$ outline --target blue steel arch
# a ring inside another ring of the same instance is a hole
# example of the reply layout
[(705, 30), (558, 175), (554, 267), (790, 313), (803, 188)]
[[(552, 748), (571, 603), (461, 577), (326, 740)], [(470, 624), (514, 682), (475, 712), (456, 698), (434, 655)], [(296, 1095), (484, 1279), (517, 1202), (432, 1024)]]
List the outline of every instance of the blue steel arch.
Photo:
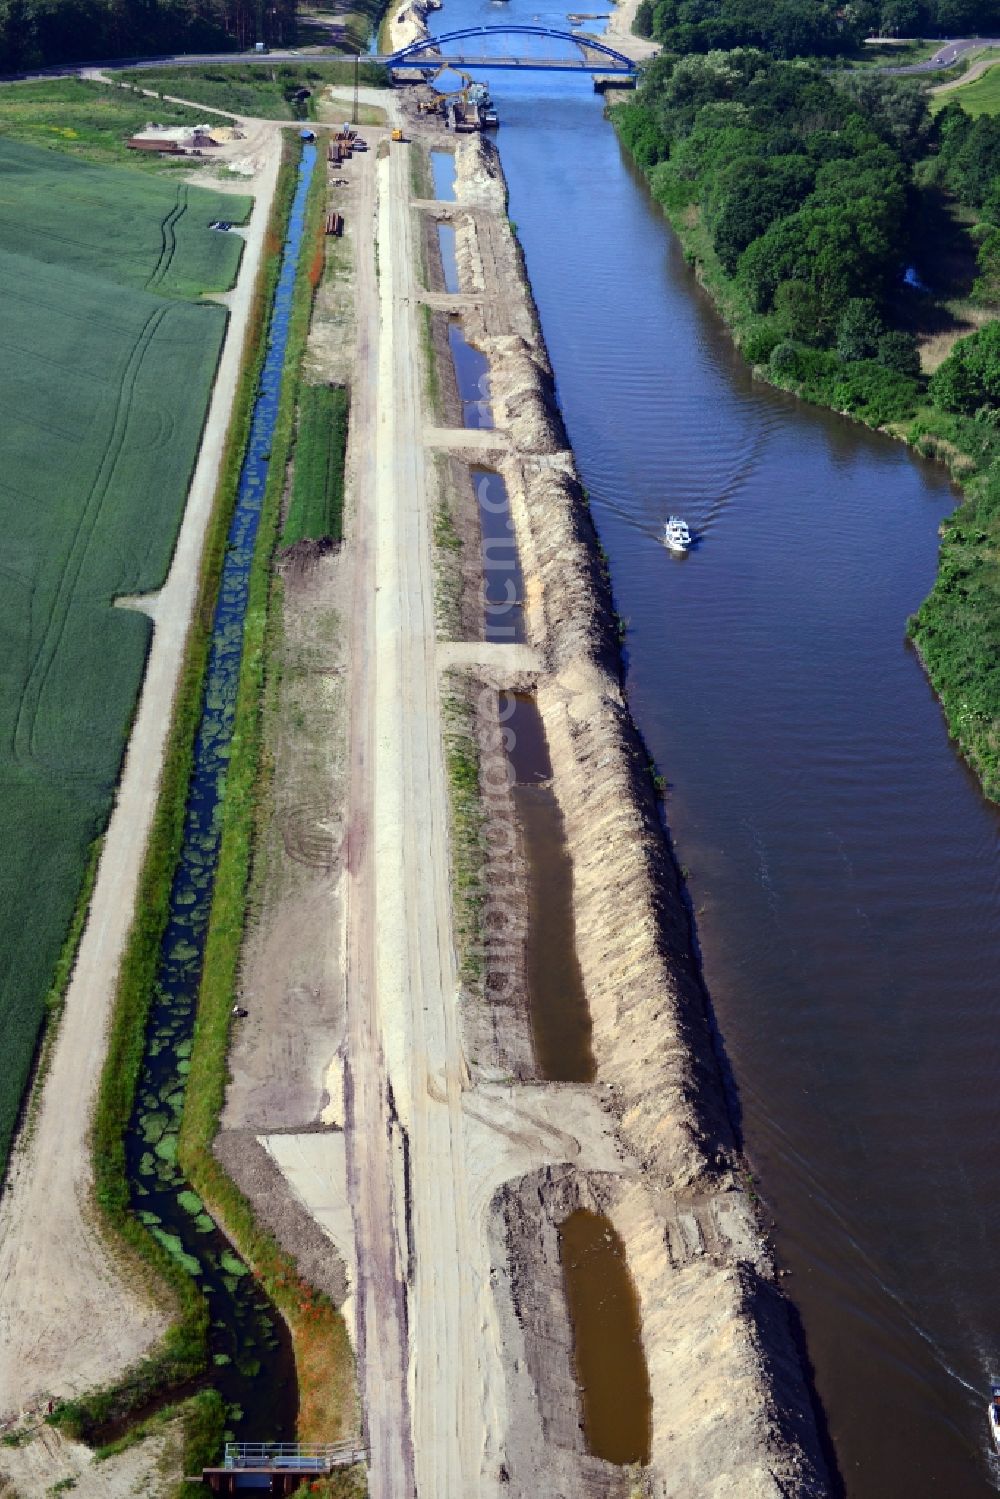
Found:
[[(418, 40), (381, 59), (388, 68), (412, 57), (417, 57), (431, 47), (437, 49), (443, 44), (475, 37), (509, 34), (531, 35), (569, 42), (579, 48), (600, 52), (631, 71), (639, 71), (636, 62), (597, 40), (562, 30), (540, 25), (509, 24), (491, 26), (483, 25), (455, 30)], [(447, 58), (442, 57), (439, 61), (448, 62)]]

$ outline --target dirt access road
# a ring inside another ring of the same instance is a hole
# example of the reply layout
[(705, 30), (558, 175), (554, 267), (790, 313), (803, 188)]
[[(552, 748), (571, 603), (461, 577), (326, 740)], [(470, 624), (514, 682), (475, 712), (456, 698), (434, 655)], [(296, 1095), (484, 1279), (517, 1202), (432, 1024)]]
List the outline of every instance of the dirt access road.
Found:
[(94, 1219), (88, 1130), (105, 1051), (107, 1028), (118, 967), (134, 909), (139, 876), (158, 791), (166, 737), (198, 581), (199, 566), (232, 406), (280, 159), (280, 132), (276, 127), (259, 139), (259, 167), (252, 185), (255, 201), (237, 286), (227, 297), (229, 324), (184, 517), (167, 582), (157, 596), (144, 603), (156, 623), (142, 694), (63, 1018), (33, 1128), (18, 1145), (0, 1204), (0, 1425), (49, 1396), (73, 1394), (114, 1377), (147, 1349), (164, 1325), (160, 1312), (126, 1286)]
[[(353, 417), (364, 463), (357, 477), (356, 573), (358, 588), (352, 640), (352, 763), (349, 831), (347, 1096), (348, 1170), (358, 1256), (357, 1329), (367, 1436), (371, 1447), (370, 1488), (376, 1499), (467, 1492), (466, 1477), (480, 1467), (482, 1413), (463, 1402), (474, 1319), (469, 1301), (471, 1260), (457, 1199), (463, 1191), (461, 1093), (464, 1077), (453, 1008), (456, 985), (450, 931), (446, 801), (437, 696), (436, 646), (416, 306), (410, 221), (408, 153), (399, 147), (378, 163), (378, 303), (370, 267), (359, 266), (359, 376)], [(444, 1434), (424, 1429), (432, 1412), (453, 1414)], [(412, 1213), (408, 1215), (404, 1179), (411, 1176)], [(374, 441), (360, 439), (365, 425)]]
[[(452, 936), (447, 792), (441, 735), (439, 674), (451, 658), (436, 642), (432, 534), (436, 484), (429, 447), (439, 434), (425, 424), (409, 150), (395, 145), (377, 163), (377, 258), (363, 253), (358, 269), (358, 356), (352, 410), (350, 485), (354, 494), (355, 596), (351, 645), (351, 749), (346, 918), (347, 1034), (344, 1052), (348, 1189), (355, 1223), (357, 1349), (373, 1499), (503, 1494), (506, 1454), (519, 1437), (511, 1429), (505, 1347), (494, 1296), (488, 1229), (492, 1196), (500, 1183), (548, 1163), (587, 1157), (613, 1171), (619, 1165), (599, 1110), (590, 1097), (550, 1086), (471, 1086), (459, 1031), (459, 989)], [(303, 1200), (321, 1217), (322, 1190), (310, 1204), (308, 1187)]]

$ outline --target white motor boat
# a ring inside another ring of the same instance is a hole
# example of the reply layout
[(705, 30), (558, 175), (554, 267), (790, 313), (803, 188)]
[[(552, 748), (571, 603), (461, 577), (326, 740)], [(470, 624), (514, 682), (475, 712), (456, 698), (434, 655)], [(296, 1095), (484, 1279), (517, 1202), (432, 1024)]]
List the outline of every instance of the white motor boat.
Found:
[(991, 1382), (991, 1396), (988, 1408), (988, 1420), (991, 1434), (995, 1448), (1000, 1452), (1000, 1382)]
[(663, 540), (664, 545), (674, 553), (685, 553), (692, 544), (692, 538), (687, 522), (676, 516), (670, 516), (665, 525)]

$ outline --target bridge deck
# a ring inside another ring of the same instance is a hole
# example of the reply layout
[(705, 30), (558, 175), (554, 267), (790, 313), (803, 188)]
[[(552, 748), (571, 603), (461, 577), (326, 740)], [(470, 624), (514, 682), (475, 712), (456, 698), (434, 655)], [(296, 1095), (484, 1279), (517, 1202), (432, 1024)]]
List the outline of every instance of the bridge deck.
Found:
[(634, 67), (615, 62), (606, 56), (600, 59), (572, 58), (553, 59), (509, 56), (488, 56), (460, 53), (447, 55), (431, 54), (420, 57), (407, 57), (400, 60), (391, 55), (377, 55), (365, 59), (394, 69), (415, 71), (437, 68), (443, 63), (460, 68), (481, 68), (556, 71), (630, 75), (635, 71)]

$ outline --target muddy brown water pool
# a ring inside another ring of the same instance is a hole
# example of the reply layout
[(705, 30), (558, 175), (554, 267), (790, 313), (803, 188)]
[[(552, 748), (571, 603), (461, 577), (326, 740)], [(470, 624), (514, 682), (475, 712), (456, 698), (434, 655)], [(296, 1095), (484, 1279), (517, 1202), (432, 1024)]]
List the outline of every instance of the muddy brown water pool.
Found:
[(552, 769), (544, 729), (534, 696), (526, 694), (506, 694), (502, 709), (507, 748), (513, 779), (512, 792), (528, 870), (527, 985), (535, 1056), (542, 1077), (551, 1081), (590, 1082), (595, 1071), (591, 1043), (591, 1022), (576, 951), (572, 896), (572, 868), (567, 848), (564, 821), (551, 786)]
[(590, 1453), (619, 1465), (649, 1462), (651, 1432), (651, 1397), (642, 1340), (638, 1297), (626, 1263), (624, 1245), (607, 1217), (580, 1208), (559, 1225), (558, 1234), (563, 1278), (574, 1331), (574, 1359), (581, 1396), (584, 1432)]
[[(583, 79), (485, 73), (501, 114), (499, 141), (515, 221), (557, 379), (558, 394), (611, 570), (617, 607), (629, 622), (626, 644), (629, 698), (652, 755), (668, 779), (667, 814), (693, 902), (706, 979), (739, 1094), (739, 1125), (777, 1236), (841, 1476), (849, 1499), (972, 1499), (996, 1491), (997, 1469), (984, 1417), (989, 1371), (1000, 1368), (1000, 1209), (995, 1141), (1000, 1123), (1000, 821), (949, 744), (939, 707), (904, 636), (905, 621), (934, 581), (938, 523), (956, 502), (944, 473), (892, 442), (753, 382)], [(447, 0), (431, 29), (494, 21), (489, 0)], [(669, 513), (684, 515), (699, 539), (689, 556), (674, 561), (658, 540)], [(558, 26), (561, 13), (541, 0), (540, 19)]]

